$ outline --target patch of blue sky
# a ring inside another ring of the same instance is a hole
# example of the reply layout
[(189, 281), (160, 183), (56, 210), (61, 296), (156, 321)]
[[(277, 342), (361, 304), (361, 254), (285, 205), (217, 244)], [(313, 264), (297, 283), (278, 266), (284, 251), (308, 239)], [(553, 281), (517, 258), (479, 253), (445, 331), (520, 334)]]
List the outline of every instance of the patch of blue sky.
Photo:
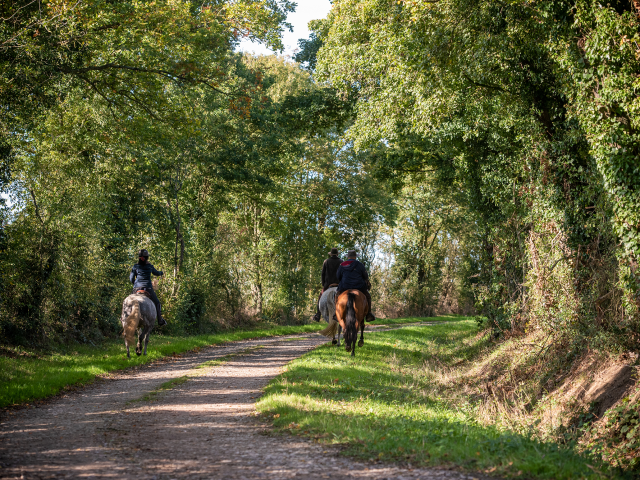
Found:
[[(283, 40), (284, 48), (282, 55), (287, 57), (291, 57), (299, 50), (298, 43), (298, 39), (308, 39), (310, 34), (308, 27), (309, 21), (324, 18), (326, 17), (331, 9), (331, 2), (328, 0), (298, 0), (295, 12), (289, 13), (287, 20), (294, 28), (291, 32), (286, 29), (283, 33)], [(253, 42), (247, 39), (240, 42), (237, 48), (237, 51), (259, 55), (272, 55), (279, 52), (275, 52), (259, 42)]]

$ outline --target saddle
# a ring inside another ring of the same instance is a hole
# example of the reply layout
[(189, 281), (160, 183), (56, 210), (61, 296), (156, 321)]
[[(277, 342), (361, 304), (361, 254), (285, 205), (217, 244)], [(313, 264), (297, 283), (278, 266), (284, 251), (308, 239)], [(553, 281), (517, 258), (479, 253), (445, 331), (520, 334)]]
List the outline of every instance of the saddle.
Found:
[(137, 294), (143, 295), (150, 299), (152, 299), (150, 294), (147, 290), (143, 289), (138, 289), (137, 291), (136, 289), (136, 294)]

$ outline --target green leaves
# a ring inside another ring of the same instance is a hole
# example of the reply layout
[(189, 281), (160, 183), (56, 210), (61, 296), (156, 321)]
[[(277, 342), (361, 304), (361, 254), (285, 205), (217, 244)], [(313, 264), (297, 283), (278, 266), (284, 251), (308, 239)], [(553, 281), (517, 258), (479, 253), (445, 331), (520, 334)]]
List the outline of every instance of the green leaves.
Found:
[[(355, 100), (355, 120), (347, 132), (357, 149), (370, 153), (375, 174), (391, 183), (396, 193), (406, 186), (421, 188), (434, 186), (456, 198), (447, 200), (468, 210), (467, 227), (478, 236), (470, 242), (474, 268), (476, 306), (497, 330), (538, 327), (574, 332), (617, 327), (637, 330), (637, 257), (640, 252), (640, 182), (637, 90), (640, 55), (633, 39), (638, 38), (638, 14), (620, 3), (610, 7), (595, 1), (565, 2), (463, 2), (455, 0), (430, 3), (375, 0), (345, 0), (336, 3), (328, 18), (315, 30), (322, 45), (318, 53), (316, 75)], [(614, 313), (612, 305), (623, 301), (625, 314)], [(612, 342), (630, 346), (625, 338), (611, 334)], [(593, 268), (597, 261), (608, 267)], [(624, 259), (619, 269), (617, 256)]]

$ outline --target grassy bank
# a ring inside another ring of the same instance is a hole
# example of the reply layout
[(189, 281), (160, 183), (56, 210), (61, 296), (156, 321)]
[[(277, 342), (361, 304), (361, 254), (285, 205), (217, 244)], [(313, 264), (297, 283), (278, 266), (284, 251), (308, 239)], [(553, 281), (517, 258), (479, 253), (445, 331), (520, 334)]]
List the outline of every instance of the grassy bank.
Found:
[(558, 479), (602, 478), (595, 470), (606, 471), (605, 467), (574, 452), (550, 442), (544, 443), (495, 425), (479, 424), (476, 414), (479, 403), (458, 388), (447, 377), (455, 374), (455, 369), (480, 355), (487, 347), (473, 319), (459, 319), (431, 326), (408, 326), (402, 329), (365, 335), (365, 346), (358, 349), (354, 360), (342, 349), (324, 346), (291, 363), (283, 374), (268, 386), (258, 406), (259, 411), (273, 420), (276, 427), (326, 442), (343, 444), (345, 453), (370, 459), (407, 462), (413, 465), (431, 465), (454, 464), (470, 470), (511, 477)]
[(57, 347), (57, 353), (45, 353), (21, 349), (5, 348), (0, 359), (0, 408), (46, 398), (72, 386), (91, 382), (98, 376), (116, 370), (151, 362), (161, 358), (212, 345), (244, 339), (275, 336), (318, 331), (327, 325), (323, 323), (298, 326), (278, 326), (230, 331), (225, 333), (184, 337), (165, 336), (152, 334), (149, 344), (148, 355), (137, 357), (133, 351), (131, 359), (127, 359), (123, 341), (108, 341), (98, 347), (82, 345)]

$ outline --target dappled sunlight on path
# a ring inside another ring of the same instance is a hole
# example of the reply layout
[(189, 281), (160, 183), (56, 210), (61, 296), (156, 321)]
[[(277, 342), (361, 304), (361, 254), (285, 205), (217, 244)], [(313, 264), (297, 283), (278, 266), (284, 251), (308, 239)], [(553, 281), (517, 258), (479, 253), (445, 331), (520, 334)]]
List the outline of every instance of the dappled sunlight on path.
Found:
[[(412, 469), (377, 463), (359, 462), (339, 455), (340, 447), (322, 445), (295, 437), (276, 435), (255, 417), (255, 401), (268, 381), (280, 373), (284, 365), (327, 340), (318, 334), (301, 337), (251, 340), (205, 349), (197, 353), (141, 367), (133, 371), (120, 373), (117, 377), (54, 400), (42, 408), (21, 410), (4, 417), (0, 429), (0, 478), (133, 478), (137, 479), (208, 478), (244, 479), (305, 477), (309, 479), (334, 478), (379, 478), (469, 479), (478, 477), (447, 470)], [(217, 359), (224, 361), (199, 368), (202, 364)]]

